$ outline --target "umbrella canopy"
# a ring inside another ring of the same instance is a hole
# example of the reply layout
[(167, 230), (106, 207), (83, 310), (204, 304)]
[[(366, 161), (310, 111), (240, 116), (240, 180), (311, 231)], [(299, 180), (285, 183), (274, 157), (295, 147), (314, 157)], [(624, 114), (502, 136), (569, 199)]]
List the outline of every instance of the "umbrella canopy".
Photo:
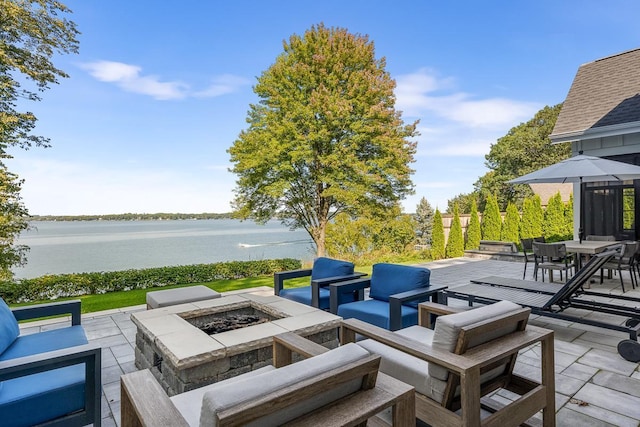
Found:
[(625, 163), (592, 156), (583, 155), (582, 152), (578, 155), (512, 180), (507, 183), (518, 184), (547, 183), (580, 183), (579, 228), (579, 239), (581, 243), (584, 236), (583, 224), (584, 212), (582, 200), (584, 200), (582, 183), (587, 182), (612, 181), (622, 181), (640, 179), (640, 166), (637, 166)]
[(572, 182), (577, 183), (603, 181), (623, 181), (636, 179), (640, 179), (640, 167), (626, 163), (581, 154), (509, 181), (509, 183), (518, 184), (545, 183), (561, 183)]

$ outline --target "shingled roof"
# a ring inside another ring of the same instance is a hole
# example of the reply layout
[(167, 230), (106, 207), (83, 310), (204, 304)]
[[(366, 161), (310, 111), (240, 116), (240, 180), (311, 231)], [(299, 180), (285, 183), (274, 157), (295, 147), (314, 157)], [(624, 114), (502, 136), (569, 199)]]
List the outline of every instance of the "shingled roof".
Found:
[(588, 63), (580, 66), (562, 108), (553, 131), (550, 137), (553, 142), (560, 142), (604, 136), (605, 132), (609, 134), (624, 133), (622, 129), (640, 128), (640, 49), (635, 49)]

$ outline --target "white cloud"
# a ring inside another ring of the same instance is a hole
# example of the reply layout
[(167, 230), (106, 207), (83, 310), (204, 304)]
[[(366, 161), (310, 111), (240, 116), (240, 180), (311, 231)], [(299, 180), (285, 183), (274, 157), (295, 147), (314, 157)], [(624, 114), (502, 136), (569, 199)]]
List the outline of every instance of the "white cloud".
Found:
[(181, 99), (187, 96), (188, 85), (177, 81), (162, 82), (158, 76), (150, 75), (141, 75), (141, 67), (118, 62), (108, 61), (97, 61), (95, 62), (82, 64), (81, 67), (89, 72), (95, 79), (105, 82), (114, 83), (124, 90), (130, 92), (151, 96), (156, 99), (161, 100)]
[(455, 92), (454, 78), (440, 78), (431, 70), (424, 68), (414, 73), (397, 77), (396, 97), (398, 109), (403, 111), (405, 116), (418, 117), (431, 114), (466, 127), (492, 129), (516, 126), (522, 120), (530, 118), (541, 107), (535, 103), (525, 102), (503, 98), (493, 98), (479, 99), (467, 93), (459, 91)]
[(201, 97), (215, 97), (234, 92), (240, 87), (248, 85), (251, 83), (248, 79), (241, 77), (228, 74), (222, 75), (212, 79), (212, 84), (205, 90), (194, 93), (194, 96)]
[(249, 85), (250, 81), (245, 78), (228, 74), (217, 76), (212, 79), (212, 84), (206, 89), (199, 91), (191, 91), (189, 84), (178, 81), (161, 81), (160, 77), (153, 75), (142, 75), (142, 67), (119, 62), (102, 60), (79, 65), (84, 69), (88, 71), (90, 75), (100, 81), (115, 84), (125, 91), (150, 96), (158, 100), (167, 100), (182, 99), (188, 97), (215, 97), (234, 92), (240, 87)]

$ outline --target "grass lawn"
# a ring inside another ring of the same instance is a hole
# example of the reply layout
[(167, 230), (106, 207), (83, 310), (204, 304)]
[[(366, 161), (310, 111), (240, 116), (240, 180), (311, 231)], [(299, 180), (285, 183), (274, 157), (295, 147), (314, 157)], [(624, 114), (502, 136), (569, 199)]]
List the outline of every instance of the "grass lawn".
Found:
[[(89, 313), (132, 306), (146, 304), (146, 293), (154, 290), (169, 289), (187, 286), (204, 285), (220, 293), (225, 292), (262, 286), (273, 287), (273, 275), (259, 277), (228, 280), (220, 280), (204, 283), (196, 283), (185, 285), (178, 285), (107, 293), (60, 299), (61, 300), (81, 299), (82, 313)], [(287, 280), (287, 287), (304, 286), (309, 284), (309, 277)], [(365, 273), (371, 276), (372, 266), (368, 266), (357, 266), (356, 271)], [(401, 262), (401, 264), (413, 264), (425, 262), (424, 260), (416, 260), (408, 262)], [(51, 301), (42, 301), (19, 305), (28, 305), (47, 302)]]

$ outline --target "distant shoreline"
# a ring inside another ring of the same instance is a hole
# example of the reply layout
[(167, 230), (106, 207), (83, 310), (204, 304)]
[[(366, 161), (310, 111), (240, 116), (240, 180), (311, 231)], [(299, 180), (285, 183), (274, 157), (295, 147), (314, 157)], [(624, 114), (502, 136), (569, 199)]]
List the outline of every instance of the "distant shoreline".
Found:
[(129, 221), (152, 220), (199, 220), (222, 219), (233, 219), (232, 213), (157, 213), (149, 214), (125, 213), (123, 214), (89, 215), (34, 215), (29, 218), (30, 221)]

